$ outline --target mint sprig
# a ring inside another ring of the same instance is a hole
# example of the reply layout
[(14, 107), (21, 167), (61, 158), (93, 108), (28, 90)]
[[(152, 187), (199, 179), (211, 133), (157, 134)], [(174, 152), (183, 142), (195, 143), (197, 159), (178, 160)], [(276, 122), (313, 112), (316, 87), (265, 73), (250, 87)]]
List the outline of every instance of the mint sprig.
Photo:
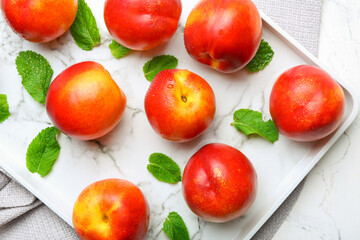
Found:
[(115, 41), (116, 40), (112, 40), (112, 43), (109, 44), (109, 47), (113, 56), (117, 59), (124, 57), (132, 51), (133, 50), (129, 49)]
[(33, 98), (35, 100), (43, 104), (45, 103), (46, 95), (50, 84), (51, 78), (53, 74), (53, 70), (47, 60), (41, 55), (32, 51), (28, 50), (29, 51), (21, 51), (17, 57), (15, 62), (16, 62), (17, 69), (22, 78), (22, 84), (28, 92)]
[(11, 115), (9, 111), (9, 106), (7, 100), (7, 95), (3, 94), (0, 94), (0, 123), (2, 123), (4, 121)]
[(151, 82), (160, 71), (167, 69), (175, 69), (178, 64), (178, 59), (175, 57), (171, 55), (160, 55), (162, 56), (157, 56), (153, 58), (147, 62), (145, 64), (143, 67), (143, 71), (146, 79)]
[(230, 125), (233, 125), (237, 130), (242, 132), (246, 135), (257, 134), (267, 139), (273, 144), (278, 138), (279, 133), (277, 128), (272, 120), (263, 121), (262, 117), (262, 113), (248, 109), (240, 109), (234, 112), (233, 118), (234, 122)]
[(76, 43), (80, 48), (84, 50), (89, 51), (94, 47), (100, 45), (100, 36), (96, 21), (94, 16), (91, 10), (88, 6), (84, 0), (78, 0), (78, 8), (76, 17), (70, 29), (73, 37)]
[(263, 39), (262, 39), (259, 47), (256, 54), (253, 58), (246, 66), (247, 70), (251, 72), (257, 72), (264, 69), (271, 61), (273, 57), (274, 53), (274, 52), (269, 44)]
[(54, 127), (49, 127), (42, 130), (33, 140), (30, 144), (27, 150), (26, 159), (26, 165), (29, 171), (33, 173), (37, 172), (42, 177), (46, 176), (52, 169), (55, 162), (58, 156), (60, 151), (60, 147), (56, 139), (57, 134), (58, 136), (59, 130)]
[(174, 212), (170, 212), (163, 224), (163, 228), (162, 229), (168, 237), (172, 240), (190, 240), (188, 230), (182, 218), (178, 213), (173, 211)]
[(149, 160), (150, 163), (147, 166), (148, 171), (158, 180), (163, 182), (170, 183), (177, 183), (181, 181), (181, 171), (179, 167), (176, 162), (175, 162), (169, 157), (164, 154), (160, 153), (154, 153), (150, 155)]

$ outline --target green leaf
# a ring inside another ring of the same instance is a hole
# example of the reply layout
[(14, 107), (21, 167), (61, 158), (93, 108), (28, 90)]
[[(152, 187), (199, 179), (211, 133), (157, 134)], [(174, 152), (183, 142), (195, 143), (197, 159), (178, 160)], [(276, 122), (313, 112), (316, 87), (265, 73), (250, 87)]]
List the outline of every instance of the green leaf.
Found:
[(26, 159), (26, 165), (29, 171), (33, 173), (37, 172), (42, 177), (46, 176), (51, 170), (58, 156), (60, 151), (60, 147), (56, 139), (57, 134), (58, 136), (59, 130), (54, 127), (49, 127), (42, 130), (33, 140), (29, 146), (27, 150)]
[(246, 65), (246, 68), (251, 72), (257, 72), (264, 69), (271, 61), (273, 57), (274, 53), (274, 52), (271, 47), (266, 41), (262, 39), (259, 47), (256, 54), (252, 60)]
[(4, 94), (0, 94), (0, 123), (2, 123), (4, 121), (11, 115), (9, 111), (9, 106), (7, 100), (7, 96)]
[(188, 230), (181, 216), (176, 212), (170, 212), (163, 224), (163, 228), (162, 229), (168, 237), (172, 240), (190, 240)]
[(36, 101), (43, 104), (45, 103), (46, 95), (50, 84), (51, 78), (53, 74), (53, 71), (47, 60), (41, 55), (29, 50), (30, 51), (21, 51), (17, 57), (15, 62), (16, 62), (17, 69), (22, 78), (22, 84), (28, 92), (33, 98)]
[(160, 55), (162, 56), (157, 56), (153, 58), (147, 62), (145, 64), (143, 67), (143, 71), (146, 79), (151, 82), (160, 71), (167, 69), (175, 69), (178, 63), (178, 59), (175, 57), (171, 55)]
[(117, 59), (121, 58), (125, 56), (132, 51), (132, 50), (125, 47), (114, 40), (111, 41), (113, 42), (109, 44), (109, 47), (113, 56)]
[(242, 132), (246, 135), (257, 134), (265, 138), (273, 143), (277, 140), (279, 135), (278, 130), (272, 120), (265, 122), (262, 119), (262, 113), (255, 111), (247, 109), (240, 109), (234, 112), (233, 119), (235, 120), (232, 124), (237, 130)]
[(176, 183), (181, 181), (181, 172), (179, 167), (176, 162), (175, 162), (169, 157), (164, 154), (160, 153), (154, 153), (150, 155), (149, 160), (150, 163), (147, 166), (148, 171), (158, 180), (163, 182), (170, 183)]
[(77, 45), (82, 49), (87, 51), (91, 50), (95, 46), (100, 45), (100, 37), (99, 30), (97, 26), (95, 18), (92, 13), (91, 9), (88, 6), (84, 0), (78, 0), (78, 9), (76, 17), (70, 29), (73, 37)]

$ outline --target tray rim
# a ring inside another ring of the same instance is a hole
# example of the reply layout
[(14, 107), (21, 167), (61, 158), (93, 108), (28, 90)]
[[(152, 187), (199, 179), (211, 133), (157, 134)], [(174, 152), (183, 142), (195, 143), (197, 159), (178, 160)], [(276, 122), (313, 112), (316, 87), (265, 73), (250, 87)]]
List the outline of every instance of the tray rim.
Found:
[[(315, 156), (302, 170), (287, 186), (282, 192), (270, 209), (263, 216), (241, 239), (250, 239), (272, 215), (299, 184), (313, 168), (325, 154), (342, 135), (355, 119), (359, 111), (359, 100), (352, 87), (332, 72), (334, 71), (328, 67), (304, 47), (262, 11), (258, 9), (263, 21), (270, 28), (294, 50), (301, 54), (310, 62), (326, 71), (330, 75), (342, 86), (342, 88), (348, 92), (352, 104), (352, 108), (348, 117), (339, 127), (330, 138), (327, 137), (318, 141), (319, 143), (327, 139), (328, 139), (326, 143)], [(290, 176), (296, 168), (305, 163), (311, 151), (301, 159), (284, 179), (283, 181), (292, 176)], [(233, 240), (240, 239), (241, 230), (233, 237)], [(311, 148), (312, 150), (318, 143)]]
[[(300, 54), (309, 61), (323, 69), (333, 77), (349, 94), (353, 106), (348, 117), (336, 131), (328, 140), (328, 141), (320, 151), (316, 155), (294, 179), (291, 184), (287, 184), (287, 186), (272, 206), (250, 230), (246, 233), (242, 239), (250, 239), (279, 207), (290, 194), (306, 176), (316, 164), (348, 128), (355, 119), (359, 110), (359, 99), (350, 85), (334, 74), (332, 70), (330, 69), (316, 57), (306, 49), (296, 40), (285, 31), (262, 11), (258, 9), (261, 16), (262, 20), (273, 32), (275, 34), (283, 40), (295, 51)], [(5, 170), (8, 174), (34, 195), (60, 217), (72, 227), (73, 227), (72, 221), (65, 215), (60, 206), (50, 200), (26, 180), (23, 176), (8, 165), (0, 160), (0, 167)], [(306, 159), (307, 153), (296, 165), (286, 177), (285, 179), (289, 177), (295, 168), (304, 163)], [(9, 158), (14, 159), (15, 157), (0, 144), (0, 150), (5, 153)], [(232, 239), (240, 239), (239, 232)]]

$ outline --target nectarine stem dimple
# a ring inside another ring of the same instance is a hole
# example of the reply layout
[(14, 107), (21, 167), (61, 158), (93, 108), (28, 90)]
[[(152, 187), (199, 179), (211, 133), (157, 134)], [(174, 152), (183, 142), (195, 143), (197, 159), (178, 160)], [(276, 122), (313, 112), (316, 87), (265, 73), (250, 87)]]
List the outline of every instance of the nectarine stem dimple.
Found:
[(109, 222), (109, 217), (105, 214), (104, 213), (103, 220), (106, 224), (107, 223)]
[(187, 100), (186, 96), (181, 96), (182, 101), (185, 103), (187, 102)]

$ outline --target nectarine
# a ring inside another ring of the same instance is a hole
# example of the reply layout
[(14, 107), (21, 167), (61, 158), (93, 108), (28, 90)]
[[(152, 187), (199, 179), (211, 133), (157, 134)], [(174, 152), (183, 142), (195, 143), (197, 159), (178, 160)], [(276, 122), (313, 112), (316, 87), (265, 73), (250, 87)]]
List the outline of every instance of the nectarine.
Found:
[(182, 8), (180, 0), (105, 0), (104, 17), (107, 28), (112, 36), (117, 42), (126, 47), (135, 50), (147, 50), (160, 45), (168, 41), (173, 36), (177, 29), (181, 13)]
[(74, 227), (80, 239), (87, 240), (143, 240), (146, 236), (149, 224), (149, 206), (145, 197), (139, 188), (131, 182), (120, 179), (106, 179), (91, 184), (84, 189), (77, 198), (73, 208), (73, 216), (72, 218)]
[(182, 187), (183, 185), (183, 194), (186, 202), (190, 208), (195, 214), (204, 219), (211, 222), (224, 222), (229, 221), (238, 217), (245, 213), (254, 201), (257, 190), (257, 176), (255, 170), (247, 157), (238, 150), (225, 144), (216, 143), (212, 143), (204, 146), (193, 155), (186, 164), (183, 174)]
[(187, 20), (184, 32), (184, 38), (186, 50), (194, 59), (219, 71), (229, 73), (237, 71), (246, 66), (255, 55), (260, 44), (262, 33), (262, 22), (258, 11), (254, 3), (250, 0), (201, 0), (192, 10)]
[(77, 12), (78, 4), (78, 0), (5, 0), (1, 0), (1, 8), (8, 23), (15, 32), (27, 40), (34, 42), (47, 42), (55, 39), (67, 31), (70, 27), (75, 19)]
[(312, 141), (320, 139), (332, 133), (340, 124), (344, 110), (344, 92), (338, 83), (328, 74), (323, 70), (315, 66), (303, 65), (291, 68), (280, 75), (273, 86), (270, 98), (270, 111), (272, 118), (280, 133), (291, 139), (299, 141)]
[(157, 74), (150, 86), (145, 97), (145, 109), (147, 117), (152, 127), (159, 135), (168, 140), (181, 142), (188, 141), (198, 136), (206, 130), (211, 124), (215, 115), (216, 105), (214, 92), (208, 83), (201, 77), (187, 70), (173, 69), (171, 70), (164, 70)]
[(87, 140), (99, 138), (112, 130), (120, 120), (123, 114), (126, 103), (126, 98), (124, 94), (104, 67), (98, 63), (94, 62), (82, 62), (69, 67), (57, 76), (50, 85), (47, 95), (46, 102), (46, 109), (49, 116), (54, 125), (62, 132), (72, 137), (82, 140)]

